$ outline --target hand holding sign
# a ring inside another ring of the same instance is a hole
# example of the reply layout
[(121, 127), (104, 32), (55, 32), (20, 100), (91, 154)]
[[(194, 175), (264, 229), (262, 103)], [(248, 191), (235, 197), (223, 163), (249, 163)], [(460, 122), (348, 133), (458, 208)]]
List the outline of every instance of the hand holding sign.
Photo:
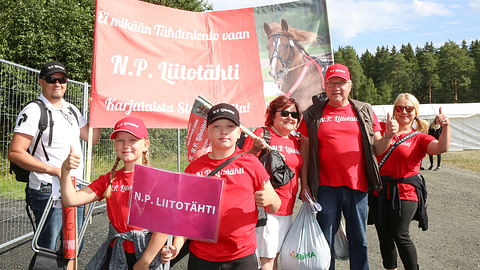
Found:
[(398, 131), (398, 126), (399, 128), (398, 122), (394, 118), (390, 116), (390, 113), (387, 113), (386, 126), (385, 132), (384, 135), (387, 139), (391, 139)]
[[(212, 103), (202, 96), (198, 96), (195, 100), (193, 105), (191, 111), (188, 123), (187, 134), (187, 152), (189, 163), (209, 151), (210, 143), (208, 140), (206, 130), (206, 121), (208, 112), (213, 105)], [(241, 130), (250, 137), (254, 139), (259, 139), (256, 135), (241, 124), (240, 125)], [(265, 144), (266, 149), (273, 150), (272, 146)]]
[(173, 245), (168, 245), (170, 246), (165, 245), (161, 250), (161, 256), (162, 264), (164, 264), (168, 263), (178, 255), (178, 249)]

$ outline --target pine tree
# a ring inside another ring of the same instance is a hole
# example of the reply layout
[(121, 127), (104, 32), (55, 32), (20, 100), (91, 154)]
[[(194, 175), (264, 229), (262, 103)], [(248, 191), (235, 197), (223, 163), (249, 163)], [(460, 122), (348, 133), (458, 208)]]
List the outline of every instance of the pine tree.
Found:
[(438, 96), (438, 102), (448, 102), (452, 101), (456, 103), (461, 102), (469, 102), (467, 92), (471, 82), (471, 75), (474, 65), (473, 59), (469, 56), (467, 51), (461, 48), (452, 41), (448, 41), (439, 49), (439, 71), (440, 81), (442, 82), (443, 90)]

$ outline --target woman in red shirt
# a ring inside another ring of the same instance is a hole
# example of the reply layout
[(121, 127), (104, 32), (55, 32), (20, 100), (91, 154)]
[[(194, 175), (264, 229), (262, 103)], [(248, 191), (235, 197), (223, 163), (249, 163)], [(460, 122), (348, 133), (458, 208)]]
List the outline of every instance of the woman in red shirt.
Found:
[[(392, 121), (397, 121), (399, 128), (397, 133), (393, 135), (390, 147), (382, 154), (377, 156), (384, 189), (376, 194), (370, 212), (374, 221), (379, 239), (383, 264), (386, 269), (397, 269), (397, 249), (405, 269), (418, 269), (416, 248), (409, 235), (409, 227), (412, 220), (419, 220), (419, 227), (426, 231), (428, 225), (425, 205), (426, 199), (426, 189), (423, 177), (419, 174), (420, 162), (427, 154), (434, 155), (446, 152), (449, 147), (451, 135), (448, 118), (442, 112), (441, 106), (438, 115), (443, 131), (438, 140), (431, 136), (417, 131), (411, 126), (416, 122), (416, 129), (420, 131), (425, 123), (418, 119), (419, 109), (419, 102), (414, 96), (408, 93), (402, 93), (395, 99)], [(397, 147), (390, 151), (395, 144), (407, 136), (411, 137), (399, 143)], [(383, 158), (390, 152), (390, 156), (386, 159)]]
[[(269, 132), (270, 136), (270, 145), (284, 156), (286, 164), (294, 171), (295, 175), (288, 183), (275, 189), (275, 191), (281, 199), (281, 208), (274, 214), (267, 213), (267, 222), (265, 226), (260, 226), (256, 228), (257, 240), (257, 249), (263, 270), (277, 269), (277, 260), (280, 249), (284, 239), (292, 223), (292, 215), (298, 189), (298, 178), (303, 162), (299, 149), (299, 142), (295, 130), (297, 127), (300, 119), (299, 106), (294, 99), (280, 96), (269, 103), (266, 113), (265, 127), (257, 129), (254, 133), (260, 138), (264, 138), (265, 132)], [(260, 151), (266, 146), (264, 140), (260, 139), (255, 141), (249, 137), (245, 141), (244, 149), (253, 154), (260, 154)]]

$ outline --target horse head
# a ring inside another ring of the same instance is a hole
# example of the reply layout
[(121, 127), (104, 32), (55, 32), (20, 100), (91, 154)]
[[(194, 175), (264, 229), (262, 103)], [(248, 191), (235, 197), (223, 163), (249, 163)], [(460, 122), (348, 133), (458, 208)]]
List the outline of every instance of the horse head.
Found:
[(292, 35), (288, 30), (288, 24), (283, 18), (281, 24), (275, 23), (270, 24), (264, 23), (264, 30), (266, 34), (268, 39), (267, 46), (266, 45), (268, 51), (270, 68), (269, 75), (274, 79), (275, 83), (280, 84), (287, 74), (292, 62), (294, 55), (295, 42)]
[(270, 67), (269, 74), (285, 96), (295, 98), (304, 109), (311, 103), (311, 97), (322, 90), (323, 86), (323, 80), (322, 67), (317, 61), (318, 58), (309, 54), (303, 47), (307, 45), (319, 45), (320, 39), (316, 33), (304, 30), (297, 29), (288, 25), (286, 20), (282, 19), (280, 24), (275, 22), (270, 24), (264, 23), (264, 31), (267, 37), (267, 47)]

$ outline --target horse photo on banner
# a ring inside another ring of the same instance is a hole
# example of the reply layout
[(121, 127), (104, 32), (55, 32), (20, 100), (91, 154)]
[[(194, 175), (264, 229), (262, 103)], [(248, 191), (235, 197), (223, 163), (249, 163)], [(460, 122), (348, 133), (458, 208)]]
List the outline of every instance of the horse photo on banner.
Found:
[(333, 52), (331, 46), (327, 12), (325, 0), (305, 0), (254, 8), (256, 26), (258, 38), (258, 44), (264, 83), (264, 92), (267, 103), (277, 96), (282, 95), (296, 99), (302, 111), (312, 104), (312, 96), (324, 91), (324, 77), (326, 70), (333, 62)]

